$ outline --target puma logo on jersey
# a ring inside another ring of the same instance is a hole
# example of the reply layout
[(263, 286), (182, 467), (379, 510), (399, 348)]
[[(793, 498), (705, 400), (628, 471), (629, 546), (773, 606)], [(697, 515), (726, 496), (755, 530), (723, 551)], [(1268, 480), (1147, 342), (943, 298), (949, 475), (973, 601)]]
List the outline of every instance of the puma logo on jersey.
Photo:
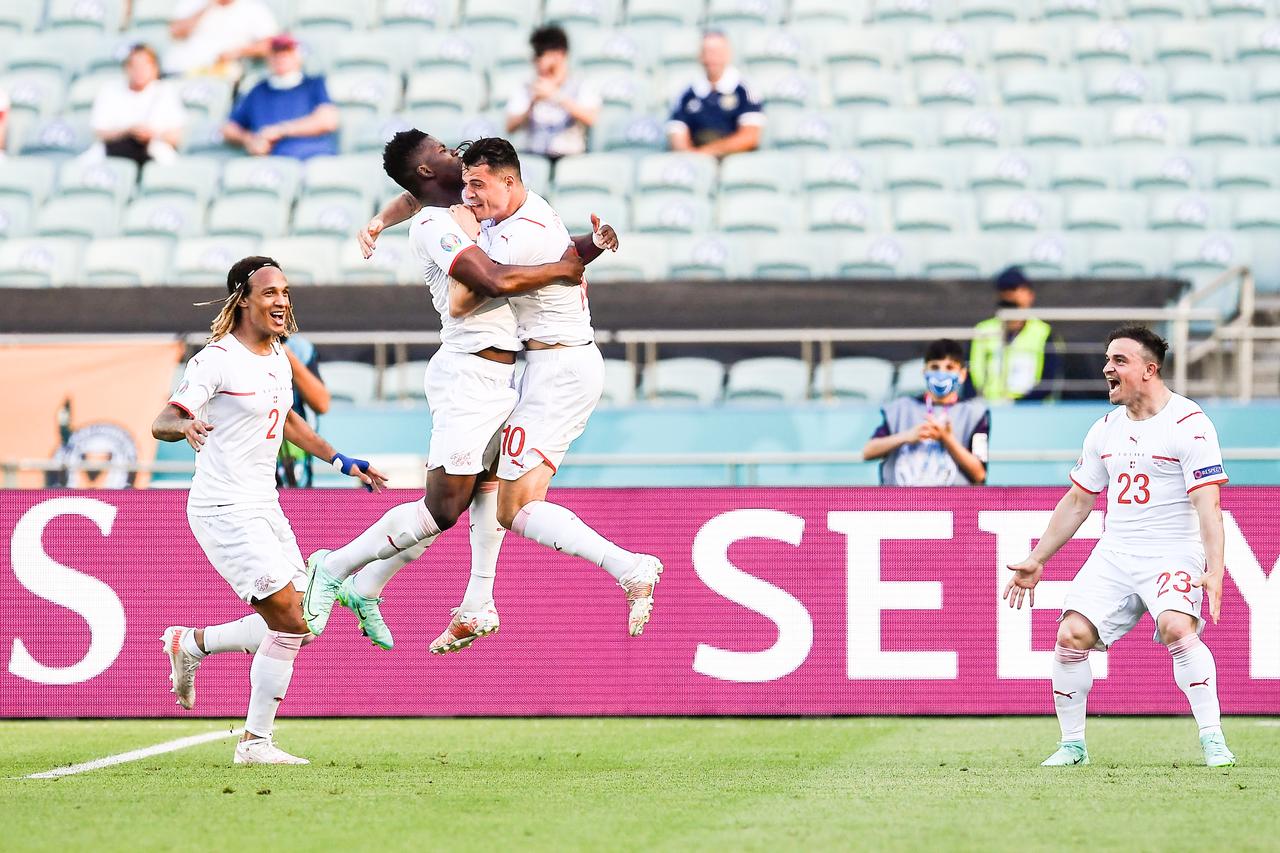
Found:
[(1193, 435), (1193, 440), (1200, 440), (1204, 441), (1207, 440), (1205, 434)]
[(1053, 695), (1057, 696), (1061, 696), (1068, 699), (1073, 698), (1077, 691), (1066, 692), (1054, 690)]
[(1129, 436), (1129, 440), (1133, 443), (1137, 444), (1138, 443), (1138, 439), (1134, 436), (1130, 435), (1132, 436)]
[(1207, 678), (1202, 681), (1198, 682), (1193, 682), (1188, 685), (1190, 687), (1196, 687), (1198, 686), (1207, 687), (1211, 678)]

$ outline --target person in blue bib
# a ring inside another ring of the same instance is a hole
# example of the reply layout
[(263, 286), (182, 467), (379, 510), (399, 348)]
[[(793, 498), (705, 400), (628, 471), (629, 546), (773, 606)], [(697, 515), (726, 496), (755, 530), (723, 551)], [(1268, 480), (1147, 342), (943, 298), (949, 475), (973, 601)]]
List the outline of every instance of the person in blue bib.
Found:
[(980, 485), (986, 482), (990, 413), (984, 401), (975, 398), (961, 399), (967, 372), (963, 345), (951, 339), (938, 339), (929, 344), (924, 355), (925, 393), (920, 397), (904, 396), (891, 401), (882, 410), (882, 421), (862, 451), (865, 460), (881, 459), (880, 475), (881, 485), (908, 486)]
[(323, 76), (305, 76), (298, 42), (287, 33), (271, 38), (269, 59), (270, 76), (252, 88), (234, 107), (223, 129), (223, 135), (227, 142), (242, 146), (248, 154), (285, 156), (303, 160), (316, 156), (337, 154), (338, 108), (331, 102)]

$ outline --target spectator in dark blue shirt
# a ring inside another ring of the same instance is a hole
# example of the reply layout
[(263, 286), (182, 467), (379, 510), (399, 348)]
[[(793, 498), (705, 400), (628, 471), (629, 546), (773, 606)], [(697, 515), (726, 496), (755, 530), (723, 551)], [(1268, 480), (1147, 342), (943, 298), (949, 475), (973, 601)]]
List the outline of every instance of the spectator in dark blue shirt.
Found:
[(754, 150), (759, 147), (761, 130), (765, 120), (760, 101), (746, 86), (737, 69), (731, 64), (732, 52), (726, 36), (718, 32), (708, 32), (704, 37), (699, 59), (707, 76), (685, 90), (678, 99), (667, 126), (669, 145), (673, 151), (693, 151), (721, 157), (730, 154)]
[(297, 41), (287, 34), (273, 37), (270, 43), (269, 65), (272, 76), (254, 86), (235, 106), (223, 130), (224, 138), (230, 143), (243, 146), (249, 154), (287, 156), (303, 160), (314, 156), (337, 154), (338, 111), (329, 98), (323, 77), (306, 77), (301, 69), (303, 64)]

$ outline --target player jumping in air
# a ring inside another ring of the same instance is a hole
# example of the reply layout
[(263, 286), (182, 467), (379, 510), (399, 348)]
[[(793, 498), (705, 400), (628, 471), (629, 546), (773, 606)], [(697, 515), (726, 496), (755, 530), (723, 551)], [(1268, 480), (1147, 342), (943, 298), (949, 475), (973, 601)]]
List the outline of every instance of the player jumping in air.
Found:
[(1197, 723), (1206, 764), (1215, 767), (1235, 765), (1221, 730), (1215, 661), (1209, 649), (1200, 641), (1202, 596), (1207, 593), (1211, 620), (1218, 622), (1224, 571), (1224, 535), (1219, 488), (1228, 481), (1214, 426), (1196, 403), (1169, 390), (1160, 375), (1168, 343), (1143, 326), (1123, 326), (1110, 334), (1103, 374), (1109, 386), (1109, 402), (1118, 406), (1094, 424), (1085, 438), (1082, 456), (1071, 473), (1072, 487), (1056, 506), (1044, 534), (1028, 558), (1008, 568), (1015, 573), (1002, 593), (1011, 606), (1034, 605), (1034, 591), (1046, 563), (1075, 533), (1091, 512), (1097, 493), (1108, 490), (1105, 532), (1069, 588), (1060, 620), (1052, 672), (1052, 691), (1061, 730), (1060, 748), (1043, 763), (1044, 767), (1089, 764), (1084, 736), (1087, 695), (1094, 681), (1088, 659), (1090, 649), (1108, 649), (1150, 611), (1157, 625), (1157, 639), (1170, 649), (1175, 681), (1187, 697)]
[(311, 636), (302, 615), (301, 598), (307, 575), (293, 532), (280, 507), (275, 482), (276, 459), (283, 439), (380, 491), (386, 478), (366, 461), (341, 455), (293, 410), (292, 372), (282, 341), (296, 329), (287, 278), (273, 259), (256, 256), (242, 259), (228, 271), (228, 295), (211, 327), (209, 343), (188, 362), (181, 384), (152, 426), (153, 437), (168, 442), (186, 440), (198, 454), (186, 511), (192, 531), (213, 566), (256, 613), (234, 622), (200, 629), (172, 626), (162, 636), (171, 667), (171, 680), (180, 705), (190, 710), (195, 704), (194, 672), (208, 654), (233, 651), (254, 653), (250, 673), (251, 692), (244, 734), (234, 753), (235, 764), (308, 764), (307, 760), (280, 750), (272, 741), (274, 719), (289, 685), (296, 655)]

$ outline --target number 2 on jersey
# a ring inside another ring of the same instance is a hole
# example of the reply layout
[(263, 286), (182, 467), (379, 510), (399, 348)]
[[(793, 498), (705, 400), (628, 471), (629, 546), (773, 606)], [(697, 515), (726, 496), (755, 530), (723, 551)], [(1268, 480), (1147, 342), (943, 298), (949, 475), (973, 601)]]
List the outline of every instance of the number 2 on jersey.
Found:
[(278, 409), (271, 409), (267, 416), (272, 421), (265, 436), (268, 440), (277, 438), (276, 430), (279, 425), (280, 413)]
[[(1118, 483), (1121, 487), (1121, 491), (1117, 499), (1117, 504), (1147, 504), (1151, 497), (1149, 489), (1150, 480), (1146, 474), (1136, 474), (1131, 477), (1126, 471), (1118, 475)], [(1131, 489), (1135, 490), (1131, 499), (1128, 495)]]

